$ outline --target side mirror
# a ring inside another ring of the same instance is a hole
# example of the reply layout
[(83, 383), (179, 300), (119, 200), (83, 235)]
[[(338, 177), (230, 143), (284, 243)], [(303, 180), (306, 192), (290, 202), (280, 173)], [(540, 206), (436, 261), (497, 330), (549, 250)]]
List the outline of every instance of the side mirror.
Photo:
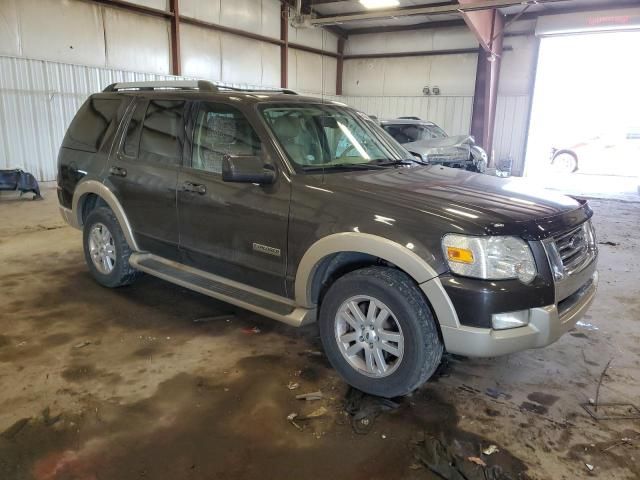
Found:
[(230, 182), (268, 184), (273, 184), (276, 178), (276, 173), (274, 167), (265, 163), (262, 157), (258, 156), (238, 156), (227, 155), (223, 156), (222, 175), (223, 181)]

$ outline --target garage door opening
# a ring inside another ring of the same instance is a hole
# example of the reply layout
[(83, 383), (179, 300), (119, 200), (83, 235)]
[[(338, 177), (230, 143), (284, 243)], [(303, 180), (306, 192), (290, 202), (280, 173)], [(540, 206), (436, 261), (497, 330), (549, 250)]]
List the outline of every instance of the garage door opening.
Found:
[(527, 150), (526, 175), (536, 178), (547, 187), (581, 195), (608, 196), (631, 195), (637, 199), (640, 168), (640, 63), (634, 60), (640, 50), (640, 31), (627, 32), (580, 34), (542, 38), (535, 86)]

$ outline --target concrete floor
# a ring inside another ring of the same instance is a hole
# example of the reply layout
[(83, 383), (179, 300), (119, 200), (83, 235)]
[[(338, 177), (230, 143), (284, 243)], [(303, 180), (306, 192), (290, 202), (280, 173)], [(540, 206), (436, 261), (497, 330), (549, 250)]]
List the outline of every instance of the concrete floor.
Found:
[[(592, 420), (580, 405), (595, 397), (597, 383), (608, 361), (613, 360), (601, 384), (600, 402), (640, 403), (640, 359), (639, 203), (593, 200), (599, 241), (616, 244), (600, 246), (601, 289), (582, 325), (548, 348), (484, 360), (448, 358), (436, 379), (399, 404), (399, 408), (371, 418), (369, 434), (357, 435), (343, 409), (346, 396), (357, 400), (321, 357), (315, 325), (299, 331), (147, 276), (131, 287), (108, 291), (91, 280), (83, 261), (80, 233), (65, 226), (58, 216), (54, 190), (44, 190), (45, 202), (36, 202), (0, 197), (0, 288), (2, 303), (0, 342), (0, 479), (101, 479), (325, 478), (372, 479), (462, 478), (447, 474), (438, 477), (429, 470), (434, 456), (444, 456), (474, 476), (481, 468), (465, 460), (472, 455), (494, 467), (486, 478), (499, 478), (500, 469), (512, 478), (555, 479), (595, 478), (640, 479), (640, 420)], [(323, 406), (327, 412), (319, 418), (298, 421), (299, 429), (287, 420), (289, 413), (307, 414)], [(297, 401), (294, 395), (321, 389), (326, 399), (310, 402)], [(487, 457), (480, 451), (494, 443), (501, 451)], [(365, 398), (361, 405), (379, 407), (374, 398)], [(290, 382), (300, 386), (290, 391)]]

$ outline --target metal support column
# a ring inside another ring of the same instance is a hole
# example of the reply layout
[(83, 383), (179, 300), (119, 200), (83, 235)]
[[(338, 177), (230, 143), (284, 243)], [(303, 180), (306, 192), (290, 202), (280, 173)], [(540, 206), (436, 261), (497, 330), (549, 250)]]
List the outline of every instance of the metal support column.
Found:
[(281, 5), (280, 40), (282, 41), (280, 48), (281, 66), (281, 83), (280, 81), (281, 88), (288, 88), (288, 52), (289, 48), (288, 37), (289, 11), (289, 7), (288, 3), (283, 1)]
[(336, 81), (336, 95), (343, 95), (343, 75), (344, 55), (345, 39), (341, 37), (338, 38), (337, 49), (338, 56), (337, 60)]
[(179, 0), (170, 0), (169, 4), (171, 16), (170, 21), (170, 32), (171, 54), (172, 61), (171, 70), (172, 75), (181, 76), (180, 33), (180, 19)]
[[(495, 162), (492, 151), (498, 88), (501, 60), (503, 52), (503, 38), (504, 18), (497, 9), (463, 12), (464, 19), (471, 30), (476, 36), (483, 50), (479, 52), (478, 58), (472, 118), (471, 132), (479, 144), (487, 151), (490, 160), (489, 165), (494, 166)], [(460, 0), (460, 4), (472, 3), (472, 0)]]

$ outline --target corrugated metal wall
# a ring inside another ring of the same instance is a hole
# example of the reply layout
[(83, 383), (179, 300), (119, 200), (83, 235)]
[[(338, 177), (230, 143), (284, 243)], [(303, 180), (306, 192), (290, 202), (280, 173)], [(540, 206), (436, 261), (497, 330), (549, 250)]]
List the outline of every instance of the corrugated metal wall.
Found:
[(175, 77), (152, 74), (135, 73), (103, 68), (81, 66), (0, 56), (0, 168), (22, 168), (32, 173), (40, 180), (54, 180), (56, 175), (56, 161), (58, 150), (67, 127), (79, 107), (89, 94), (102, 90), (108, 84), (120, 81), (138, 81), (171, 79)]
[[(57, 153), (67, 128), (77, 110), (90, 94), (98, 92), (111, 83), (127, 81), (146, 81), (180, 79), (189, 78), (145, 73), (139, 73), (120, 70), (0, 56), (0, 169), (21, 168), (32, 173), (41, 181), (55, 180)], [(237, 83), (216, 82), (220, 85), (255, 88), (260, 86)]]
[[(89, 94), (102, 90), (108, 84), (120, 81), (146, 81), (176, 78), (171, 76), (130, 72), (112, 69), (64, 64), (59, 63), (0, 56), (0, 169), (22, 168), (33, 173), (40, 180), (54, 180), (56, 173), (56, 161), (58, 149), (68, 125), (79, 107)], [(436, 122), (451, 134), (467, 134), (470, 128), (473, 98), (469, 96), (407, 97), (377, 97), (324, 95), (324, 99), (340, 101), (369, 114), (382, 118), (394, 118), (400, 116), (416, 116)], [(528, 95), (499, 96), (496, 119), (495, 148), (496, 159), (512, 158), (514, 172), (521, 171), (524, 158), (524, 146), (529, 104)]]
[(364, 96), (341, 96), (339, 100), (370, 115), (374, 115), (381, 119), (396, 118), (400, 116), (415, 116), (435, 122), (443, 128), (450, 134), (466, 134), (470, 130), (473, 96), (427, 96), (413, 97), (401, 96), (397, 97), (381, 96), (370, 97)]
[(511, 160), (511, 170), (513, 175), (522, 175), (524, 168), (525, 146), (526, 142), (530, 103), (530, 95), (521, 95), (501, 96), (499, 95), (497, 100), (496, 115), (494, 134), (494, 153), (496, 162), (509, 159)]

